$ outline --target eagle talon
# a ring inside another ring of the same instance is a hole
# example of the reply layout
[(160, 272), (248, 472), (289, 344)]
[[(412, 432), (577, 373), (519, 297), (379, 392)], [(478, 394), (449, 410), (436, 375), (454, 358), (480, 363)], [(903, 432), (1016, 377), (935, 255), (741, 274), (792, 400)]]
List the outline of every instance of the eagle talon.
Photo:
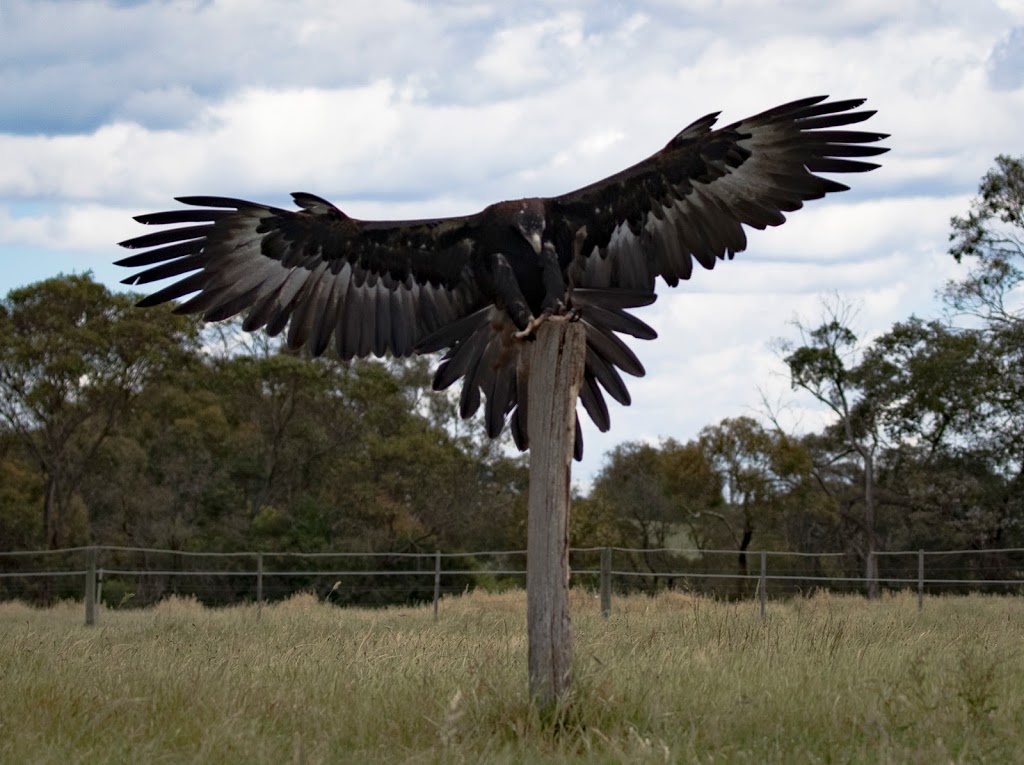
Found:
[(539, 327), (546, 321), (566, 321), (571, 322), (578, 321), (580, 317), (580, 311), (575, 307), (567, 309), (561, 303), (561, 310), (554, 312), (550, 310), (546, 310), (538, 317), (532, 317), (523, 330), (515, 332), (513, 335), (516, 339), (531, 339)]
[(515, 332), (513, 336), (517, 339), (531, 339), (541, 324), (551, 316), (550, 312), (544, 312), (538, 317), (531, 317), (526, 327), (522, 330)]
[(565, 314), (567, 310), (566, 305), (562, 300), (555, 298), (551, 299), (547, 299), (541, 304), (542, 311), (542, 315), (553, 316), (561, 316)]

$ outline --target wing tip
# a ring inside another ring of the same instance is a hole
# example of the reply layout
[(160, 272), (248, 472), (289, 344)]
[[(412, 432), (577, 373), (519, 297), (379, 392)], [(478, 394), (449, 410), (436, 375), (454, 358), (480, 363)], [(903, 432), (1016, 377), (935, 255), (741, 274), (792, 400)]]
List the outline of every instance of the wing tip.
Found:
[(329, 201), (318, 196), (307, 192), (292, 192), (291, 196), (295, 204), (304, 210), (317, 215), (328, 215), (334, 217), (348, 218), (344, 213)]
[(164, 301), (161, 299), (155, 299), (158, 295), (158, 293), (153, 293), (142, 298), (135, 303), (135, 307), (142, 308), (149, 308), (158, 305)]
[(252, 205), (253, 203), (238, 199), (218, 196), (194, 195), (174, 197), (175, 201), (192, 206), (232, 209), (238, 209), (244, 206)]

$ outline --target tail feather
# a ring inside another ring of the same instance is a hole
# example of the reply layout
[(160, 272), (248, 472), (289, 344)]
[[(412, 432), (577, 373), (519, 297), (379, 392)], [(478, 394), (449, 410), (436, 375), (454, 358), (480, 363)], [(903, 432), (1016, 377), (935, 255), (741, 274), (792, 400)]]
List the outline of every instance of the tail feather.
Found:
[(516, 387), (515, 378), (516, 370), (514, 364), (505, 364), (495, 367), (492, 383), (487, 393), (487, 427), (488, 435), (493, 438), (500, 434), (505, 424), (505, 415), (511, 411), (516, 405)]
[(445, 390), (455, 382), (469, 373), (471, 368), (475, 368), (489, 338), (487, 332), (475, 331), (471, 335), (453, 346), (443, 359), (436, 372), (432, 386), (434, 390)]
[[(516, 328), (503, 311), (492, 306), (441, 329), (419, 343), (420, 353), (447, 347), (447, 351), (435, 374), (433, 386), (436, 391), (446, 389), (461, 377), (460, 414), (464, 419), (473, 416), (484, 401), (486, 431), (490, 437), (497, 437), (508, 422), (514, 442), (521, 451), (529, 448), (528, 354), (523, 354), (524, 341), (514, 338)], [(619, 371), (641, 377), (645, 370), (635, 355), (616, 333), (628, 334), (641, 339), (656, 337), (655, 331), (623, 309), (652, 303), (653, 296), (637, 291), (587, 289), (574, 291), (573, 300), (586, 330), (587, 343), (584, 376), (579, 395), (583, 409), (601, 432), (610, 429), (610, 416), (604, 392), (623, 405), (630, 404), (630, 397)], [(575, 424), (574, 458), (580, 461), (583, 453), (582, 427), (577, 413)]]
[(601, 432), (607, 432), (610, 427), (610, 416), (604, 397), (592, 371), (585, 369), (583, 381), (580, 392), (580, 400), (591, 419)]

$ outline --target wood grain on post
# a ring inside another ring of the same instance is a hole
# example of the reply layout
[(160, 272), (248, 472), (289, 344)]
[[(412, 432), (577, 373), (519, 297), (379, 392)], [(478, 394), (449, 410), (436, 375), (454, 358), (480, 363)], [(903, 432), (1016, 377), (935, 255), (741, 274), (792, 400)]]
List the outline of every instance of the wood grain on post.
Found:
[(528, 649), (529, 684), (531, 697), (542, 706), (549, 705), (563, 695), (569, 687), (572, 663), (572, 640), (568, 598), (569, 572), (569, 545), (568, 526), (571, 483), (571, 463), (574, 445), (576, 401), (583, 377), (586, 343), (583, 324), (553, 318), (542, 323), (527, 353), (528, 358), (530, 464), (527, 561)]

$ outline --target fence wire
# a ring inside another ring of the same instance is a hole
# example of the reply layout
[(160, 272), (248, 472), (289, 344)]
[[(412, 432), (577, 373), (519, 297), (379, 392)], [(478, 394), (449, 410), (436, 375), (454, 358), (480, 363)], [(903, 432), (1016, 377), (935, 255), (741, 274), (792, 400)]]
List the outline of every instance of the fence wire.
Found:
[[(17, 599), (39, 604), (84, 597), (84, 579), (94, 575), (99, 602), (109, 607), (144, 607), (172, 595), (193, 597), (210, 606), (279, 600), (303, 591), (338, 605), (393, 605), (436, 601), (440, 595), (477, 589), (500, 590), (525, 585), (526, 550), (387, 552), (264, 552), (252, 551), (202, 552), (119, 546), (98, 546), (49, 550), (0, 552), (0, 600)], [(849, 552), (754, 551), (659, 548), (590, 547), (570, 549), (571, 584), (596, 590), (604, 586), (621, 594), (678, 590), (731, 599), (753, 598), (765, 590), (774, 598), (825, 589), (840, 592), (867, 592), (869, 583), (865, 558)], [(972, 591), (1024, 594), (1024, 547), (987, 550), (885, 551), (874, 554), (880, 589), (918, 589), (920, 595)]]

